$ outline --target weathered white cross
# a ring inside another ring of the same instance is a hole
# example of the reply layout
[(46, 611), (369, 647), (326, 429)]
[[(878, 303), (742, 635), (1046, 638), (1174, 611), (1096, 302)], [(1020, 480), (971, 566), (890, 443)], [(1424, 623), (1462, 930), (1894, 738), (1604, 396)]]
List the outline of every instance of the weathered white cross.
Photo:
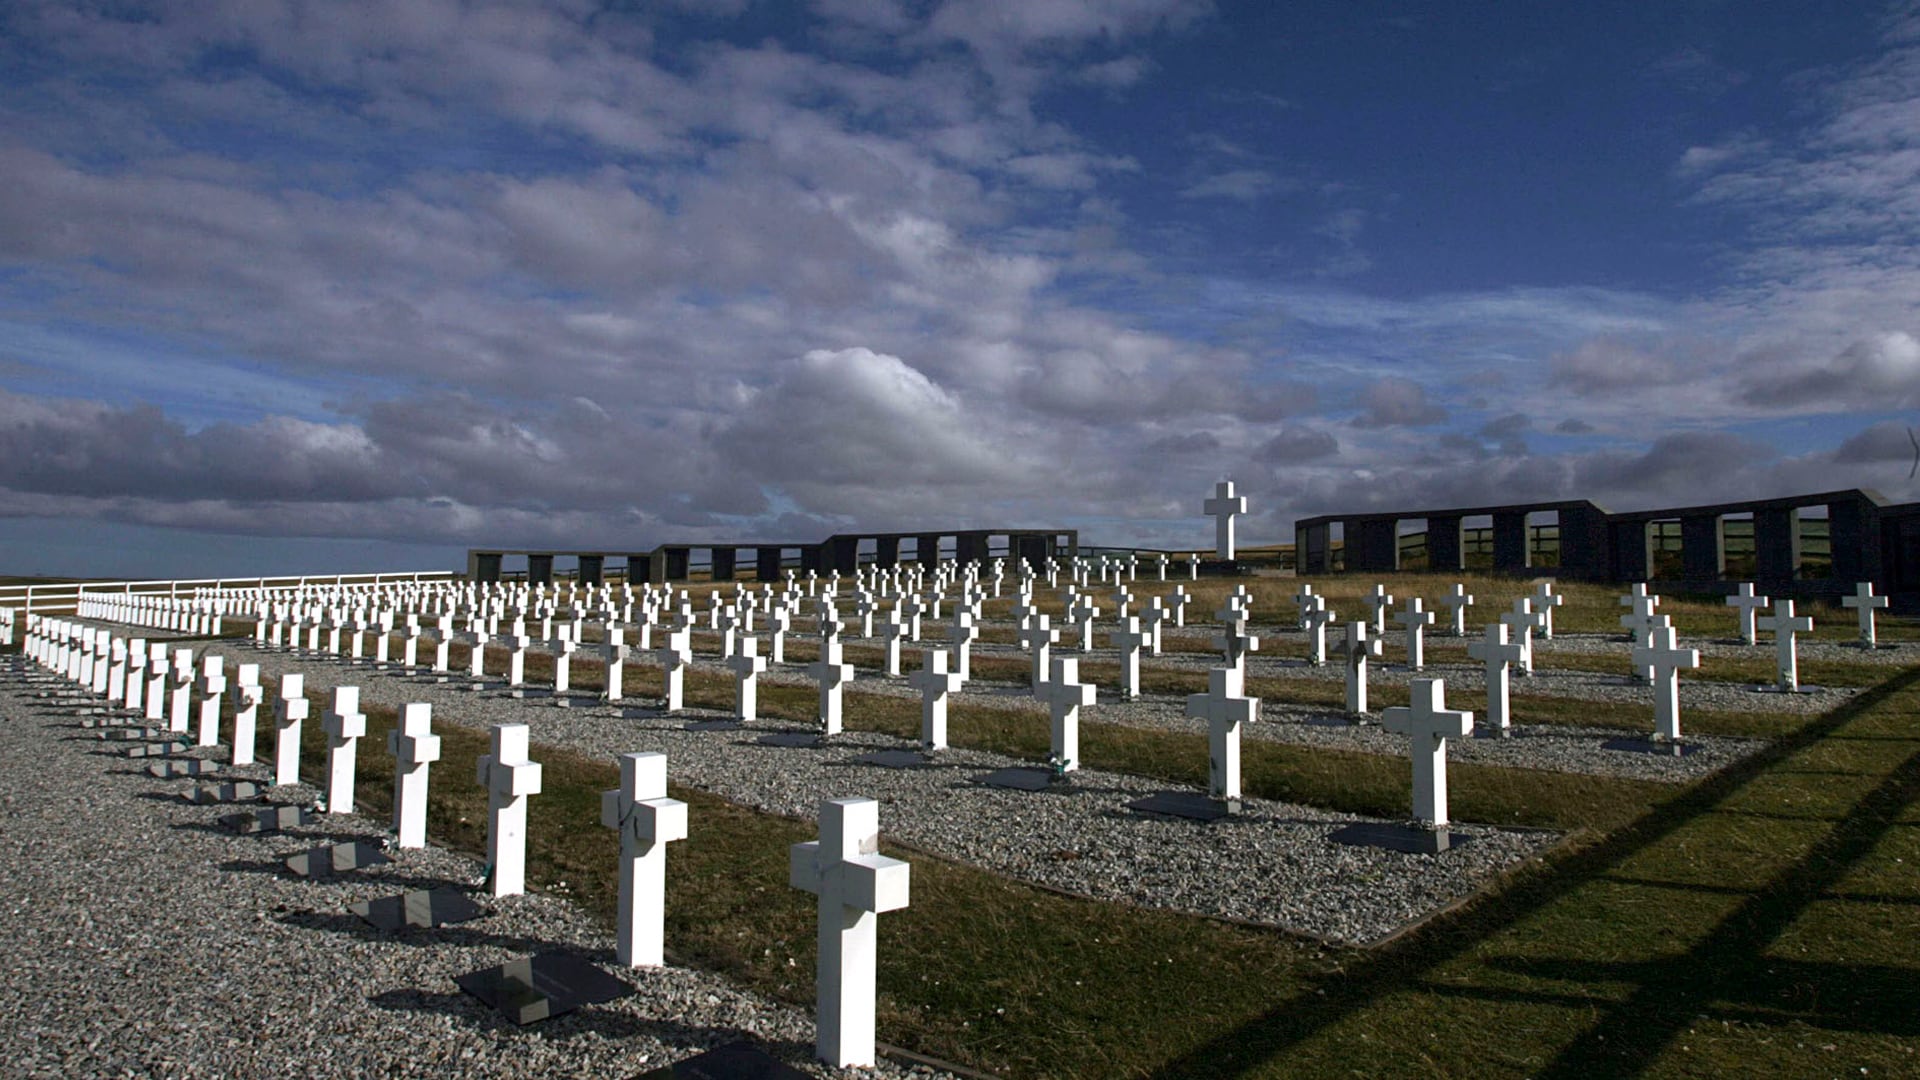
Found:
[(620, 754), (621, 787), (602, 793), (602, 824), (618, 831), (620, 842), (620, 878), (616, 916), (616, 959), (623, 966), (634, 967), (663, 965), (666, 844), (687, 838), (687, 804), (667, 797), (667, 755), (655, 752)]
[(397, 727), (388, 733), (388, 749), (395, 762), (393, 822), (399, 848), (425, 848), (428, 786), (430, 764), (440, 759), (441, 742), (439, 737), (431, 733), (431, 705), (427, 703), (409, 703), (403, 706)]
[(1649, 644), (1633, 649), (1634, 666), (1650, 670), (1655, 702), (1655, 739), (1659, 741), (1677, 741), (1681, 739), (1678, 670), (1695, 669), (1701, 664), (1698, 650), (1676, 648), (1675, 631), (1671, 626), (1662, 626), (1651, 631)]
[(1030, 652), (1032, 661), (1032, 685), (1037, 693), (1047, 674), (1052, 644), (1057, 641), (1058, 632), (1050, 627), (1050, 618), (1044, 614), (1036, 614), (1028, 625), (1019, 631), (1018, 638), (1020, 645)]
[(923, 748), (930, 751), (947, 749), (947, 732), (948, 697), (962, 688), (964, 680), (958, 673), (948, 672), (948, 651), (941, 649), (925, 649), (923, 653), (923, 666), (909, 677), (907, 682), (922, 692), (922, 726), (921, 743)]
[(1368, 634), (1368, 624), (1364, 622), (1347, 623), (1347, 633), (1341, 651), (1346, 664), (1346, 704), (1348, 712), (1357, 716), (1367, 712), (1367, 672), (1369, 659), (1382, 657), (1383, 644), (1381, 640)]
[(817, 661), (807, 667), (808, 673), (819, 683), (819, 711), (825, 734), (830, 735), (838, 734), (843, 730), (842, 707), (842, 687), (854, 677), (854, 667), (844, 662), (842, 645), (837, 633), (823, 636)]
[(1794, 601), (1782, 599), (1774, 602), (1771, 615), (1758, 620), (1759, 627), (1772, 632), (1775, 638), (1779, 688), (1786, 691), (1798, 690), (1796, 632), (1812, 632), (1814, 623), (1810, 617), (1794, 615)]
[(1214, 496), (1206, 500), (1203, 506), (1204, 513), (1215, 518), (1216, 528), (1216, 554), (1219, 559), (1232, 561), (1236, 554), (1234, 517), (1247, 513), (1247, 501), (1245, 497), (1236, 495), (1234, 483), (1230, 480), (1222, 480), (1216, 486)]
[(1209, 692), (1187, 696), (1185, 716), (1207, 721), (1209, 728), (1210, 766), (1210, 794), (1215, 798), (1233, 800), (1241, 798), (1240, 769), (1241, 724), (1259, 721), (1260, 699), (1242, 697), (1243, 685), (1232, 668), (1216, 667), (1209, 670)]
[(1756, 617), (1759, 609), (1767, 607), (1771, 602), (1769, 597), (1756, 595), (1754, 582), (1742, 582), (1737, 585), (1734, 593), (1725, 599), (1725, 604), (1737, 609), (1738, 626), (1742, 643), (1751, 647), (1757, 643)]
[(1414, 816), (1428, 828), (1443, 828), (1449, 824), (1446, 761), (1447, 739), (1467, 737), (1472, 731), (1473, 717), (1471, 711), (1446, 709), (1444, 680), (1439, 679), (1415, 679), (1410, 686), (1410, 706), (1388, 708), (1382, 713), (1383, 730), (1409, 736), (1413, 766), (1412, 805)]
[(1408, 600), (1406, 608), (1396, 620), (1406, 627), (1408, 658), (1409, 669), (1413, 671), (1424, 671), (1424, 630), (1434, 622), (1434, 613), (1424, 610), (1422, 597), (1413, 597)]
[(1097, 690), (1095, 685), (1078, 683), (1078, 659), (1070, 657), (1054, 657), (1051, 662), (1051, 677), (1035, 687), (1035, 696), (1048, 704), (1051, 721), (1051, 754), (1057, 768), (1062, 772), (1075, 770), (1079, 768), (1078, 739), (1079, 709), (1096, 703)]
[(793, 845), (790, 851), (790, 886), (818, 895), (816, 1056), (834, 1067), (871, 1067), (874, 1063), (877, 914), (908, 907), (910, 888), (910, 864), (879, 855), (878, 803), (870, 798), (823, 800), (820, 810), (820, 840)]
[(288, 785), (299, 783), (299, 763), (302, 723), (309, 715), (310, 703), (304, 696), (304, 673), (292, 672), (282, 676), (279, 682), (276, 710), (276, 748), (275, 785)]
[(541, 792), (542, 766), (527, 759), (531, 732), (526, 724), (501, 724), (492, 726), (492, 752), (477, 759), (476, 778), (489, 794), (488, 854), (490, 869), (491, 895), (501, 897), (525, 892), (525, 855), (528, 797)]
[(758, 655), (757, 640), (751, 636), (742, 636), (738, 641), (735, 654), (725, 662), (734, 674), (736, 682), (736, 718), (745, 724), (757, 720), (757, 678), (767, 667), (766, 659)]
[(1888, 607), (1889, 597), (1875, 595), (1872, 582), (1858, 582), (1854, 594), (1843, 597), (1841, 603), (1843, 607), (1857, 609), (1861, 642), (1870, 647), (1877, 644), (1875, 609)]

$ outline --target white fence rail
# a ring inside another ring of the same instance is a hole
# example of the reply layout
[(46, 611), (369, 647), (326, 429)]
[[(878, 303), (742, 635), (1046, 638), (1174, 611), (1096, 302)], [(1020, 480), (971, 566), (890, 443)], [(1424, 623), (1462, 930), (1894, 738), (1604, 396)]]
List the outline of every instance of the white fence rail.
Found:
[(0, 585), (0, 608), (10, 608), (21, 614), (48, 615), (72, 615), (76, 613), (79, 594), (141, 594), (191, 598), (197, 589), (295, 588), (312, 585), (361, 585), (458, 579), (461, 575), (446, 571), (168, 580), (50, 582), (25, 585)]

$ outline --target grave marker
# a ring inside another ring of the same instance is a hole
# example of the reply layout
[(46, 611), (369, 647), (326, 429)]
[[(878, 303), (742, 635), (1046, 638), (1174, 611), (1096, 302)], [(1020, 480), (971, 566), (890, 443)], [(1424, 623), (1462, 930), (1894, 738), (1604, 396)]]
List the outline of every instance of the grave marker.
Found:
[(1868, 648), (1877, 647), (1875, 609), (1889, 607), (1889, 597), (1874, 595), (1872, 582), (1858, 582), (1854, 594), (1843, 597), (1841, 603), (1843, 607), (1856, 609), (1857, 613), (1861, 643)]
[(1736, 608), (1739, 633), (1743, 644), (1750, 646), (1757, 644), (1756, 619), (1758, 609), (1766, 607), (1771, 603), (1769, 597), (1756, 595), (1754, 582), (1742, 582), (1737, 585), (1735, 593), (1725, 599), (1726, 605)]
[(1446, 761), (1447, 739), (1468, 737), (1474, 727), (1471, 711), (1446, 709), (1444, 681), (1440, 679), (1415, 679), (1410, 686), (1411, 706), (1389, 708), (1382, 713), (1383, 730), (1409, 736), (1413, 771), (1413, 815), (1427, 829), (1443, 829), (1449, 824), (1448, 811)]
[(275, 785), (290, 785), (299, 783), (299, 760), (302, 722), (309, 716), (310, 704), (304, 695), (304, 674), (296, 672), (281, 676), (276, 707), (276, 746)]
[(1417, 672), (1424, 670), (1424, 629), (1434, 623), (1434, 614), (1424, 610), (1422, 597), (1413, 597), (1408, 600), (1406, 608), (1397, 619), (1406, 629), (1409, 670)]
[(922, 748), (928, 751), (947, 749), (947, 727), (948, 697), (962, 688), (964, 681), (958, 673), (948, 673), (948, 652), (940, 649), (928, 649), (923, 652), (923, 666), (908, 678), (909, 683), (922, 692)]
[(1216, 528), (1216, 557), (1231, 562), (1236, 556), (1234, 517), (1247, 513), (1247, 501), (1245, 497), (1236, 495), (1234, 483), (1229, 480), (1222, 480), (1217, 484), (1213, 497), (1207, 499), (1203, 506), (1204, 513), (1215, 518)]
[(397, 835), (397, 846), (401, 848), (422, 848), (426, 846), (427, 801), (430, 765), (441, 758), (441, 739), (431, 732), (431, 705), (427, 703), (408, 703), (402, 707), (399, 723), (388, 735), (387, 746), (395, 762), (395, 791), (393, 803), (393, 826)]
[(322, 721), (327, 738), (327, 813), (350, 813), (354, 807), (354, 789), (357, 755), (357, 741), (366, 733), (366, 717), (358, 709), (360, 688), (352, 686), (335, 687), (333, 705)]
[(629, 753), (620, 755), (621, 787), (602, 794), (602, 824), (618, 831), (621, 845), (616, 954), (619, 964), (630, 967), (663, 965), (666, 845), (688, 836), (687, 804), (667, 797), (667, 759), (664, 753)]
[(489, 793), (488, 853), (492, 896), (498, 897), (523, 894), (525, 890), (525, 851), (528, 798), (541, 791), (541, 766), (528, 760), (529, 728), (524, 724), (492, 725), (492, 753), (477, 758), (476, 779)]
[(1667, 626), (1652, 630), (1649, 645), (1633, 650), (1633, 661), (1636, 666), (1651, 670), (1655, 702), (1655, 740), (1659, 742), (1679, 742), (1681, 737), (1678, 670), (1695, 669), (1701, 664), (1698, 650), (1676, 648), (1674, 628)]
[(1260, 699), (1243, 697), (1239, 676), (1231, 667), (1216, 667), (1209, 670), (1209, 692), (1191, 695), (1186, 698), (1185, 716), (1208, 722), (1210, 757), (1210, 793), (1214, 798), (1235, 801), (1241, 799), (1240, 768), (1241, 725), (1259, 721)]
[(870, 798), (823, 800), (820, 811), (820, 840), (793, 845), (790, 851), (790, 885), (818, 895), (817, 1057), (835, 1067), (871, 1067), (874, 1063), (877, 913), (905, 908), (909, 903), (910, 864), (878, 855), (878, 803)]
[(1078, 683), (1078, 659), (1069, 657), (1054, 657), (1051, 662), (1051, 678), (1035, 688), (1035, 696), (1048, 704), (1051, 721), (1051, 763), (1060, 773), (1079, 769), (1078, 748), (1079, 709), (1096, 703), (1097, 691), (1095, 685)]
[(1522, 660), (1523, 650), (1519, 644), (1509, 642), (1509, 626), (1503, 622), (1487, 624), (1484, 640), (1468, 643), (1467, 650), (1470, 656), (1483, 662), (1486, 667), (1485, 677), (1488, 694), (1487, 725), (1503, 738), (1510, 732), (1510, 666)]
[(1758, 621), (1759, 627), (1774, 633), (1778, 674), (1777, 689), (1784, 692), (1798, 692), (1796, 632), (1812, 632), (1813, 622), (1809, 616), (1795, 616), (1793, 600), (1781, 599), (1773, 602), (1771, 615)]

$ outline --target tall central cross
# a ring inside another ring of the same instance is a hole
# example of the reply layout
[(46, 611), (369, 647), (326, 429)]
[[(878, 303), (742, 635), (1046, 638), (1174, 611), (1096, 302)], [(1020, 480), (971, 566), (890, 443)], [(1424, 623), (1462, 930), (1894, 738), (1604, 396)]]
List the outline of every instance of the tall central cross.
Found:
[(1446, 709), (1444, 681), (1439, 679), (1415, 679), (1410, 685), (1410, 706), (1389, 708), (1382, 713), (1383, 730), (1409, 735), (1413, 772), (1413, 815), (1429, 828), (1443, 828), (1449, 824), (1448, 811), (1446, 761), (1447, 739), (1465, 737), (1472, 732), (1473, 718), (1471, 711)]
[(1466, 636), (1465, 609), (1475, 603), (1474, 596), (1465, 592), (1464, 583), (1454, 583), (1446, 594), (1442, 595), (1439, 602), (1449, 609), (1449, 632), (1454, 636)]
[(790, 852), (790, 886), (818, 895), (818, 914), (816, 1056), (834, 1067), (871, 1067), (874, 1063), (877, 931), (877, 914), (909, 906), (910, 864), (879, 855), (878, 802), (865, 798), (823, 800), (820, 809), (820, 840), (792, 845)]
[(1522, 596), (1515, 601), (1513, 610), (1500, 616), (1500, 621), (1518, 632), (1517, 640), (1522, 650), (1521, 667), (1524, 674), (1531, 676), (1534, 672), (1534, 661), (1532, 643), (1532, 632), (1544, 626), (1545, 616), (1539, 612), (1532, 610), (1532, 597)]
[(1370, 593), (1363, 595), (1362, 600), (1370, 608), (1373, 633), (1376, 637), (1385, 633), (1387, 612), (1395, 602), (1395, 597), (1387, 592), (1384, 585), (1376, 584)]
[(1236, 554), (1234, 517), (1247, 513), (1247, 501), (1245, 497), (1236, 495), (1234, 483), (1230, 480), (1222, 480), (1216, 486), (1214, 496), (1205, 501), (1203, 508), (1204, 513), (1215, 518), (1216, 528), (1216, 555), (1220, 560), (1232, 561)]

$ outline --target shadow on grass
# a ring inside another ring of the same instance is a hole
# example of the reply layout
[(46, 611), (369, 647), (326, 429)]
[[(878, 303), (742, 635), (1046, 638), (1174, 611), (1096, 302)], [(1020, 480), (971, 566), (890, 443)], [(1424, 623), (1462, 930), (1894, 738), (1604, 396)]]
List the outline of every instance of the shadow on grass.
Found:
[[(1629, 982), (1636, 988), (1616, 1004), (1579, 996), (1577, 1005), (1601, 1015), (1533, 1076), (1567, 1078), (1635, 1073), (1651, 1066), (1711, 1002), (1727, 1002), (1718, 1012), (1730, 1018), (1780, 1020), (1788, 1017), (1847, 1030), (1903, 1035), (1920, 1034), (1920, 1013), (1913, 1008), (1912, 970), (1867, 965), (1789, 961), (1765, 956), (1764, 951), (1807, 907), (1823, 899), (1887, 832), (1903, 809), (1920, 797), (1920, 753), (1906, 758), (1844, 815), (1808, 853), (1785, 866), (1770, 880), (1737, 892), (1747, 898), (1690, 948), (1649, 963), (1602, 963), (1568, 958), (1505, 963), (1504, 969), (1535, 977)], [(1920, 669), (1905, 671), (1672, 799), (1599, 843), (1577, 851), (1486, 903), (1473, 905), (1351, 966), (1339, 978), (1321, 979), (1317, 992), (1221, 1034), (1156, 1071), (1162, 1077), (1242, 1076), (1274, 1065), (1287, 1051), (1470, 952), (1517, 921), (1565, 897), (1730, 800), (1753, 782), (1903, 691), (1920, 684)], [(1548, 1001), (1551, 994), (1472, 987), (1449, 980), (1447, 993)]]

